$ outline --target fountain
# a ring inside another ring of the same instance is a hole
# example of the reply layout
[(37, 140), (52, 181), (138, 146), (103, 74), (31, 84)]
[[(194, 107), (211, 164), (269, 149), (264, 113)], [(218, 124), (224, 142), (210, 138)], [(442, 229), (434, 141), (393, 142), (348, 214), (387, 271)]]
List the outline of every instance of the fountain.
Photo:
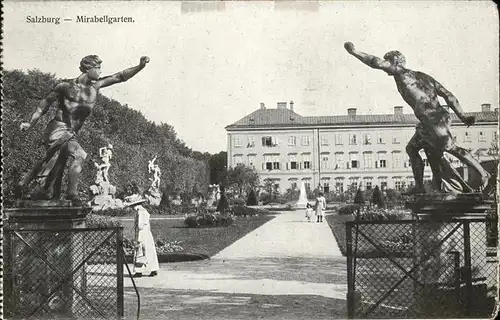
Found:
[(307, 194), (304, 182), (302, 180), (299, 193), (299, 198), (296, 204), (296, 208), (302, 209), (306, 207), (307, 203), (308, 203)]

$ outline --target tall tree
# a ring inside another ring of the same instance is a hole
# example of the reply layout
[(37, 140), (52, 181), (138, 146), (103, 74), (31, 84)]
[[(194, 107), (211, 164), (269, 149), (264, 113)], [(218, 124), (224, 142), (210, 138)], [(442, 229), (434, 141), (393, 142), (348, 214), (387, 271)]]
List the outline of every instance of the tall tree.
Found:
[(218, 153), (211, 156), (209, 160), (210, 174), (210, 184), (224, 184), (228, 181), (225, 180), (227, 175), (227, 152), (223, 151)]
[(240, 196), (242, 196), (244, 191), (255, 188), (259, 185), (259, 175), (254, 167), (247, 166), (243, 164), (238, 164), (237, 166), (229, 168), (227, 175), (228, 185), (230, 187), (236, 188)]

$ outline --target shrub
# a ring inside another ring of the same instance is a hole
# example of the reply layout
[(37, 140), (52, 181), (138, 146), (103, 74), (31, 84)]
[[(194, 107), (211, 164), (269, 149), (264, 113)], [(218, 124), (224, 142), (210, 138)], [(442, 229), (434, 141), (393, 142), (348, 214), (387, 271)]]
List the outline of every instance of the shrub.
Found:
[(236, 198), (231, 201), (232, 203), (232, 205), (241, 206), (246, 204), (245, 200), (241, 198)]
[(251, 190), (248, 197), (246, 204), (249, 206), (254, 206), (258, 204), (257, 197), (255, 192), (254, 189), (251, 189)]
[(409, 211), (394, 209), (392, 210), (372, 207), (367, 210), (361, 210), (359, 218), (361, 220), (402, 220), (406, 218), (410, 215)]
[(187, 227), (191, 228), (198, 227), (199, 225), (197, 218), (197, 216), (192, 215), (185, 218), (184, 223)]
[(194, 228), (202, 226), (210, 227), (215, 226), (228, 226), (232, 224), (233, 220), (232, 216), (228, 215), (219, 214), (203, 213), (204, 214), (190, 215), (185, 218), (184, 223), (188, 228)]
[(338, 214), (341, 215), (353, 215), (357, 213), (359, 206), (360, 205), (354, 204), (349, 204), (351, 205), (346, 205), (339, 208), (338, 210)]
[(99, 215), (95, 214), (88, 214), (87, 216), (86, 223), (86, 227), (89, 228), (100, 228), (115, 227), (119, 227), (123, 225), (119, 219), (108, 216)]
[(133, 211), (131, 210), (127, 210), (127, 208), (117, 208), (113, 209), (111, 208), (107, 208), (109, 209), (94, 211), (94, 213), (101, 216), (116, 217), (120, 217), (128, 215), (133, 215)]
[(358, 189), (354, 199), (354, 203), (357, 204), (364, 204), (365, 202), (364, 194), (362, 190), (359, 187)]
[(372, 196), (372, 203), (380, 208), (384, 208), (385, 206), (385, 202), (382, 193), (377, 185), (374, 190)]
[(229, 209), (229, 206), (227, 198), (224, 191), (225, 191), (224, 187), (222, 185), (220, 188), (221, 192), (221, 196), (219, 201), (217, 205), (216, 211), (224, 213), (225, 211)]

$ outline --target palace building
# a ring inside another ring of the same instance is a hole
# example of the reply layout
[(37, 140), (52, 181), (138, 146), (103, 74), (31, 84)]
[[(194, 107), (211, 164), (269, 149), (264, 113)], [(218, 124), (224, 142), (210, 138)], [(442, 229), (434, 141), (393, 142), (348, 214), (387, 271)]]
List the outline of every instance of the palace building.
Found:
[[(377, 185), (383, 188), (392, 188), (397, 190), (414, 184), (411, 165), (405, 150), (406, 145), (415, 132), (416, 118), (413, 114), (403, 114), (403, 106), (395, 106), (392, 114), (359, 115), (354, 108), (348, 108), (347, 115), (335, 116), (302, 116), (294, 111), (293, 102), (277, 102), (277, 108), (267, 108), (262, 102), (259, 109), (230, 125), (226, 126), (228, 166), (235, 166), (240, 163), (255, 167), (259, 173), (262, 182), (269, 178), (278, 186), (281, 192), (303, 181), (308, 189), (312, 190), (319, 187), (325, 192), (343, 192), (352, 184), (369, 189)], [(480, 111), (465, 113), (476, 117), (476, 124), (468, 128), (449, 110), (453, 120), (452, 131), (459, 146), (469, 150), (481, 161), (494, 159), (497, 155), (498, 107), (492, 112), (490, 104), (482, 104)], [(431, 170), (422, 150), (422, 157), (426, 166), (425, 171), (425, 179), (431, 179)], [(454, 166), (461, 166), (460, 162), (452, 156), (448, 156)]]

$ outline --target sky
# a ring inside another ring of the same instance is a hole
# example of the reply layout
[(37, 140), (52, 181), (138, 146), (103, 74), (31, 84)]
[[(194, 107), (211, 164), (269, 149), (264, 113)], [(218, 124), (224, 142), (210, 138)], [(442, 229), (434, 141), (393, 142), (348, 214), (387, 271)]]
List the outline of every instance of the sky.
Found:
[[(261, 102), (274, 109), (279, 101), (294, 101), (294, 110), (302, 116), (345, 115), (348, 108), (357, 108), (358, 114), (392, 113), (395, 105), (403, 105), (405, 114), (412, 111), (401, 98), (392, 79), (382, 72), (370, 69), (344, 51), (343, 44), (347, 41), (353, 42), (358, 50), (382, 57), (387, 51), (396, 49), (405, 54), (408, 68), (428, 73), (456, 95), (465, 111), (480, 111), (481, 103), (491, 103), (493, 109), (499, 106), (499, 42), (497, 9), (492, 1), (400, 1), (360, 2), (353, 1), (305, 2), (243, 1), (219, 3), (179, 2), (104, 1), (44, 2), (4, 2), (4, 69), (36, 69), (54, 74), (61, 78), (76, 78), (80, 73), (78, 68), (81, 58), (92, 53), (101, 56), (103, 74), (111, 74), (138, 64), (141, 56), (148, 55), (152, 61), (137, 76), (124, 83), (102, 89), (101, 93), (143, 113), (146, 118), (157, 123), (167, 123), (173, 126), (181, 139), (194, 150), (215, 153), (225, 150), (227, 145), (225, 127), (259, 108)], [(134, 23), (95, 24), (75, 22), (78, 15), (132, 16)], [(73, 20), (56, 24), (27, 23), (27, 16), (61, 17)]]

